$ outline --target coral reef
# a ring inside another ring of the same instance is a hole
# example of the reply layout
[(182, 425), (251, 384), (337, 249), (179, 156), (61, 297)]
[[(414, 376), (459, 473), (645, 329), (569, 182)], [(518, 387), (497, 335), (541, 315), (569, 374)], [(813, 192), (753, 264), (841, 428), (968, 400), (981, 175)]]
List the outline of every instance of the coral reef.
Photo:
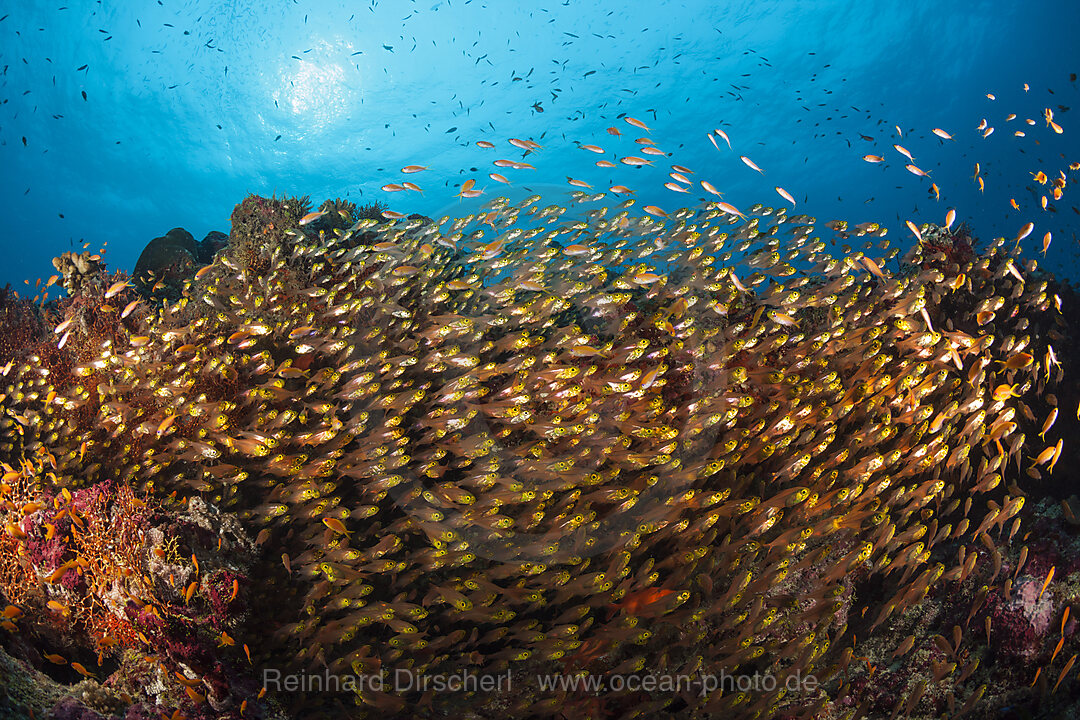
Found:
[(49, 335), (49, 328), (43, 315), (38, 307), (28, 298), (20, 297), (10, 284), (0, 289), (0, 327), (4, 328), (0, 340), (0, 362), (6, 362), (23, 353), (29, 348), (36, 346), (41, 340)]
[(180, 298), (183, 283), (191, 277), (199, 266), (210, 263), (216, 253), (228, 244), (228, 236), (218, 231), (212, 231), (200, 242), (196, 242), (193, 236), (182, 228), (173, 228), (166, 235), (152, 239), (144, 248), (138, 259), (132, 274), (132, 279), (136, 288), (145, 296), (174, 301)]
[[(963, 708), (1000, 708), (999, 717), (1074, 717), (1080, 710), (1080, 701), (1069, 687), (1073, 660), (1080, 652), (1073, 611), (1080, 602), (1080, 529), (1069, 503), (1055, 504), (1045, 500), (1025, 512), (1032, 529), (1025, 533), (1025, 542), (1004, 544), (989, 551), (985, 540), (974, 546), (950, 541), (945, 546), (965, 559), (963, 571), (946, 580), (903, 616), (892, 617), (863, 649), (864, 655), (845, 673), (853, 696), (869, 696), (869, 717), (888, 716), (898, 704), (929, 716), (956, 715)], [(829, 715), (841, 715), (840, 709), (856, 705), (837, 700)], [(905, 701), (917, 692), (923, 703)]]
[(0, 648), (0, 686), (4, 691), (0, 696), (0, 716), (10, 720), (30, 720), (48, 717), (50, 709), (70, 695), (71, 691), (68, 686), (58, 683), (43, 673), (16, 659)]
[(94, 287), (100, 284), (100, 277), (104, 269), (104, 265), (100, 254), (92, 254), (85, 250), (80, 253), (68, 251), (53, 259), (52, 263), (54, 267), (61, 275), (61, 285), (70, 295), (86, 294)]
[(181, 283), (193, 274), (198, 264), (198, 246), (192, 235), (182, 228), (174, 228), (164, 236), (155, 238), (148, 243), (137, 260), (132, 276), (135, 285), (146, 296), (160, 291), (163, 297), (172, 294), (176, 295), (171, 299), (178, 299)]
[[(808, 218), (756, 205), (743, 222), (712, 205), (659, 220), (595, 206), (598, 197), (577, 193), (586, 220), (561, 220), (565, 207), (495, 201), (475, 216), (442, 222), (325, 202), (326, 214), (300, 225), (308, 200), (248, 197), (234, 209), (229, 245), (172, 301), (143, 312), (133, 289), (102, 281), (47, 311), (58, 332), (13, 354), (2, 374), (0, 587), (11, 606), (8, 630), (96, 677), (125, 705), (193, 717), (234, 717), (268, 711), (275, 696), (299, 716), (410, 716), (417, 711), (486, 717), (646, 717), (669, 713), (762, 717), (961, 712), (986, 701), (990, 662), (972, 666), (982, 617), (1033, 644), (1053, 638), (1063, 595), (1051, 582), (1048, 604), (1028, 588), (1049, 560), (1072, 583), (1061, 561), (1021, 548), (1024, 497), (1009, 468), (1025, 462), (1042, 423), (1031, 410), (1062, 381), (1048, 337), (1065, 330), (1049, 283), (997, 241), (975, 255), (931, 243), (915, 248), (897, 276), (861, 252), (833, 259)], [(331, 692), (261, 694), (260, 668), (300, 675), (387, 679)], [(444, 693), (394, 681), (458, 673), (506, 679), (513, 691)], [(540, 686), (538, 675), (568, 678), (684, 677), (688, 683), (656, 693), (640, 686)], [(1051, 473), (1061, 454), (1060, 443), (1027, 470)], [(927, 630), (909, 643), (897, 631), (921, 619)], [(708, 686), (724, 673), (740, 680), (734, 690)], [(862, 226), (852, 233), (876, 240), (884, 231)], [(1019, 661), (1044, 662), (1043, 648)], [(15, 304), (10, 321), (31, 310)]]
[(219, 231), (210, 231), (198, 245), (198, 249), (197, 258), (200, 264), (207, 264), (212, 262), (217, 252), (223, 249), (228, 245), (229, 239), (228, 235)]
[[(88, 667), (97, 666), (110, 680), (108, 691), (113, 705), (130, 705), (135, 694), (160, 704), (178, 704), (186, 697), (205, 702), (217, 712), (235, 710), (246, 697), (236, 698), (230, 688), (254, 684), (247, 675), (245, 655), (233, 639), (248, 617), (248, 591), (255, 548), (236, 519), (213, 508), (194, 496), (184, 509), (168, 511), (140, 500), (131, 488), (111, 480), (73, 491), (38, 490), (32, 463), (26, 462), (22, 471), (8, 470), (5, 497), (19, 505), (23, 520), (7, 525), (5, 560), (0, 579), (7, 601), (19, 610), (10, 620), (33, 631), (40, 655), (52, 665), (70, 669), (90, 679), (101, 679)], [(91, 704), (100, 710), (105, 699)]]
[(922, 237), (922, 246), (927, 257), (938, 256), (946, 264), (952, 266), (961, 266), (974, 260), (977, 254), (977, 241), (973, 236), (970, 226), (963, 221), (953, 229), (934, 225), (924, 225), (926, 232)]
[(266, 198), (251, 194), (235, 207), (231, 216), (231, 227), (227, 252), (229, 256), (239, 267), (257, 272), (264, 272), (270, 268), (270, 257), (273, 253), (290, 247), (288, 231), (297, 227), (299, 220), (310, 211), (310, 200), (307, 196), (301, 197)]

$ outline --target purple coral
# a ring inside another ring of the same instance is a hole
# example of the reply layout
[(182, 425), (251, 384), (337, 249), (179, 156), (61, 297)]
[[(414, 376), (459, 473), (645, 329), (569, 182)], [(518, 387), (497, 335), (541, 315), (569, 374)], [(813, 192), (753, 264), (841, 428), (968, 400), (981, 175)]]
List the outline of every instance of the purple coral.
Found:
[(66, 697), (56, 704), (50, 712), (50, 717), (54, 720), (104, 720), (103, 716), (87, 707), (73, 697)]
[(1018, 587), (1016, 592), (1009, 604), (1010, 608), (1020, 610), (1031, 625), (1036, 635), (1041, 636), (1046, 633), (1053, 619), (1054, 613), (1054, 605), (1050, 593), (1042, 590), (1044, 584), (1040, 581), (1030, 577)]

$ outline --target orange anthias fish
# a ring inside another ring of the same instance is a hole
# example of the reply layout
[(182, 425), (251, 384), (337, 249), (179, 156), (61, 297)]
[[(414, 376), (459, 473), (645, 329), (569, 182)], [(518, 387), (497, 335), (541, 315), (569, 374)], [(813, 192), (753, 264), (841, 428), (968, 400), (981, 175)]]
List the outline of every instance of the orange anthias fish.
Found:
[(718, 197), (722, 197), (722, 193), (714, 187), (710, 182), (702, 180), (704, 181), (700, 181), (701, 186), (708, 192)]
[(764, 171), (759, 167), (749, 158), (745, 156), (739, 156), (742, 162), (752, 169), (764, 175)]
[(719, 209), (727, 213), (739, 216), (745, 218), (745, 215), (732, 205), (726, 202), (719, 202), (715, 204)]
[(82, 665), (77, 662), (70, 662), (71, 667), (85, 677), (93, 678), (95, 676)]
[(1056, 567), (1052, 566), (1047, 575), (1037, 596), (1036, 603), (1040, 599), (1042, 594), (1044, 593), (1051, 582), (1054, 576)]
[(646, 588), (641, 590), (630, 593), (620, 601), (612, 604), (611, 609), (616, 612), (620, 610), (627, 614), (642, 617), (654, 617), (664, 614), (667, 608), (661, 601), (669, 596), (674, 594), (674, 590), (661, 588)]
[(457, 197), (468, 197), (468, 193), (472, 191), (475, 184), (475, 179), (469, 178), (462, 183), (460, 190), (457, 194)]
[(328, 211), (322, 210), (324, 211), (319, 211), (311, 212), (302, 217), (299, 222), (300, 225), (306, 225), (328, 214)]
[(127, 318), (135, 309), (139, 305), (141, 301), (140, 299), (136, 299), (127, 304), (123, 310), (120, 317), (123, 319)]
[(538, 144), (532, 141), (515, 138), (511, 138), (507, 141), (516, 147), (525, 150), (527, 154), (532, 151), (541, 148)]
[(340, 519), (329, 517), (323, 517), (322, 522), (330, 529), (337, 534), (347, 535), (352, 534), (347, 529)]
[(1028, 222), (1019, 230), (1015, 240), (1016, 243), (1026, 238), (1032, 231), (1034, 227), (1034, 223)]
[(130, 283), (126, 281), (119, 281), (114, 283), (106, 290), (105, 297), (107, 299), (111, 298), (130, 286)]

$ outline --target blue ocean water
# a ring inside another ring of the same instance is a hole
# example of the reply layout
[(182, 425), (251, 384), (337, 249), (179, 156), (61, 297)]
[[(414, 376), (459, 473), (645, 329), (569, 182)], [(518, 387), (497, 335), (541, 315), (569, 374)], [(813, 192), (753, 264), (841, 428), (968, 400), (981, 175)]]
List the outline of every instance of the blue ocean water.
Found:
[[(230, 212), (248, 193), (345, 198), (359, 204), (380, 201), (403, 213), (466, 214), (496, 195), (543, 193), (557, 202), (572, 178), (603, 192), (617, 183), (635, 190), (637, 204), (669, 210), (715, 199), (698, 181), (687, 194), (665, 188), (673, 168), (722, 191), (725, 201), (739, 208), (795, 203), (794, 212), (857, 223), (880, 221), (905, 243), (912, 239), (906, 223), (942, 222), (950, 208), (982, 238), (1014, 237), (1026, 222), (1035, 226), (1023, 242), (1028, 255), (1037, 255), (1048, 232), (1055, 238), (1041, 263), (1061, 276), (1076, 278), (1080, 200), (1075, 192), (1080, 157), (1074, 113), (1080, 64), (1073, 37), (1080, 15), (1077, 4), (882, 2), (660, 2), (460, 0), (336, 3), (295, 0), (259, 5), (204, 1), (0, 1), (0, 194), (5, 222), (0, 280), (32, 296), (34, 281), (54, 273), (50, 259), (68, 250), (104, 248), (109, 268), (131, 271), (146, 242), (179, 225), (200, 239), (211, 230), (229, 231)], [(455, 198), (467, 179), (486, 192), (479, 200)], [(599, 168), (588, 144), (602, 146), (613, 167)], [(384, 185), (416, 182), (424, 192), (386, 192)], [(617, 160), (638, 152), (654, 164), (634, 168)], [(648, 155), (636, 138), (648, 138), (669, 155)], [(527, 154), (508, 139), (535, 141), (541, 148)], [(522, 170), (494, 166), (499, 159), (529, 162)], [(505, 174), (514, 185), (508, 190), (488, 174)], [(421, 173), (401, 174), (408, 165), (426, 166)]]
[[(678, 194), (663, 188), (672, 162), (692, 169), (735, 205), (785, 204), (773, 187), (782, 186), (796, 198), (798, 210), (825, 220), (877, 221), (908, 237), (904, 220), (941, 222), (950, 206), (983, 237), (1012, 236), (1028, 218), (1036, 223), (1031, 252), (1047, 230), (1056, 238), (1044, 263), (1064, 276), (1072, 274), (1076, 258), (1077, 201), (1070, 186), (1043, 211), (1039, 198), (1050, 190), (1032, 179), (1042, 169), (1051, 180), (1080, 157), (1073, 117), (1080, 60), (1070, 35), (1080, 24), (1080, 6), (1074, 3), (781, 1), (616, 3), (608, 0), (522, 3), (497, 0), (343, 3), (294, 0), (266, 5), (170, 0), (143, 3), (66, 0), (22, 2), (0, 2), (0, 199), (5, 214), (0, 284), (50, 276), (50, 259), (68, 249), (107, 247), (107, 265), (130, 272), (146, 241), (180, 225), (199, 238), (211, 230), (228, 231), (230, 210), (248, 193), (310, 195), (315, 203), (338, 195), (358, 203), (380, 200), (403, 212), (452, 211), (458, 186), (470, 176), (493, 197), (502, 187), (488, 178), (494, 158), (522, 159), (507, 138), (532, 139), (544, 147), (526, 159), (537, 169), (506, 172), (516, 186), (565, 187), (568, 175), (603, 189), (616, 182), (635, 189), (639, 203), (669, 209), (696, 204), (705, 193)], [(600, 169), (578, 144), (624, 145), (645, 133), (622, 121), (625, 115), (643, 120), (659, 147), (672, 154), (651, 167)], [(430, 167), (412, 177), (425, 191), (390, 194), (379, 189), (404, 178), (398, 169), (411, 163)], [(907, 148), (930, 179), (908, 173), (894, 143)], [(719, 127), (732, 139), (715, 149), (706, 135)], [(1047, 107), (1064, 132), (1054, 134), (1043, 119)], [(742, 154), (764, 169), (763, 176), (739, 161)], [(981, 193), (973, 176), (977, 162), (986, 188)], [(956, 137), (950, 142), (930, 133), (940, 127)], [(881, 155), (887, 162), (868, 164), (865, 154)], [(983, 117), (996, 132), (976, 131)]]

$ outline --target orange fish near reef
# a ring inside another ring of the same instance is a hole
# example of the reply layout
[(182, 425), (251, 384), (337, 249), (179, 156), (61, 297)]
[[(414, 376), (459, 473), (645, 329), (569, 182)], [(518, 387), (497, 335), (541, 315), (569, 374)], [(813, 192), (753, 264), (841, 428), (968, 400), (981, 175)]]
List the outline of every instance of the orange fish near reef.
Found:
[(349, 535), (350, 533), (340, 519), (331, 517), (325, 517), (321, 520), (325, 526), (336, 533), (344, 535)]
[(122, 292), (125, 288), (130, 286), (130, 283), (126, 281), (119, 281), (112, 284), (106, 291), (105, 298), (108, 299)]
[(85, 677), (94, 678), (94, 674), (87, 670), (84, 666), (77, 662), (71, 662), (71, 667), (77, 671), (77, 672)]
[(120, 317), (124, 319), (128, 317), (140, 303), (141, 301), (139, 298), (130, 302), (123, 310)]
[(624, 598), (612, 605), (612, 610), (621, 610), (629, 615), (644, 617), (654, 617), (664, 614), (666, 608), (660, 603), (663, 599), (674, 594), (674, 590), (661, 588), (646, 588), (629, 594)]
[(305, 215), (300, 219), (299, 223), (301, 226), (309, 224), (328, 214), (328, 211), (322, 210), (324, 211), (319, 211), (311, 212)]

